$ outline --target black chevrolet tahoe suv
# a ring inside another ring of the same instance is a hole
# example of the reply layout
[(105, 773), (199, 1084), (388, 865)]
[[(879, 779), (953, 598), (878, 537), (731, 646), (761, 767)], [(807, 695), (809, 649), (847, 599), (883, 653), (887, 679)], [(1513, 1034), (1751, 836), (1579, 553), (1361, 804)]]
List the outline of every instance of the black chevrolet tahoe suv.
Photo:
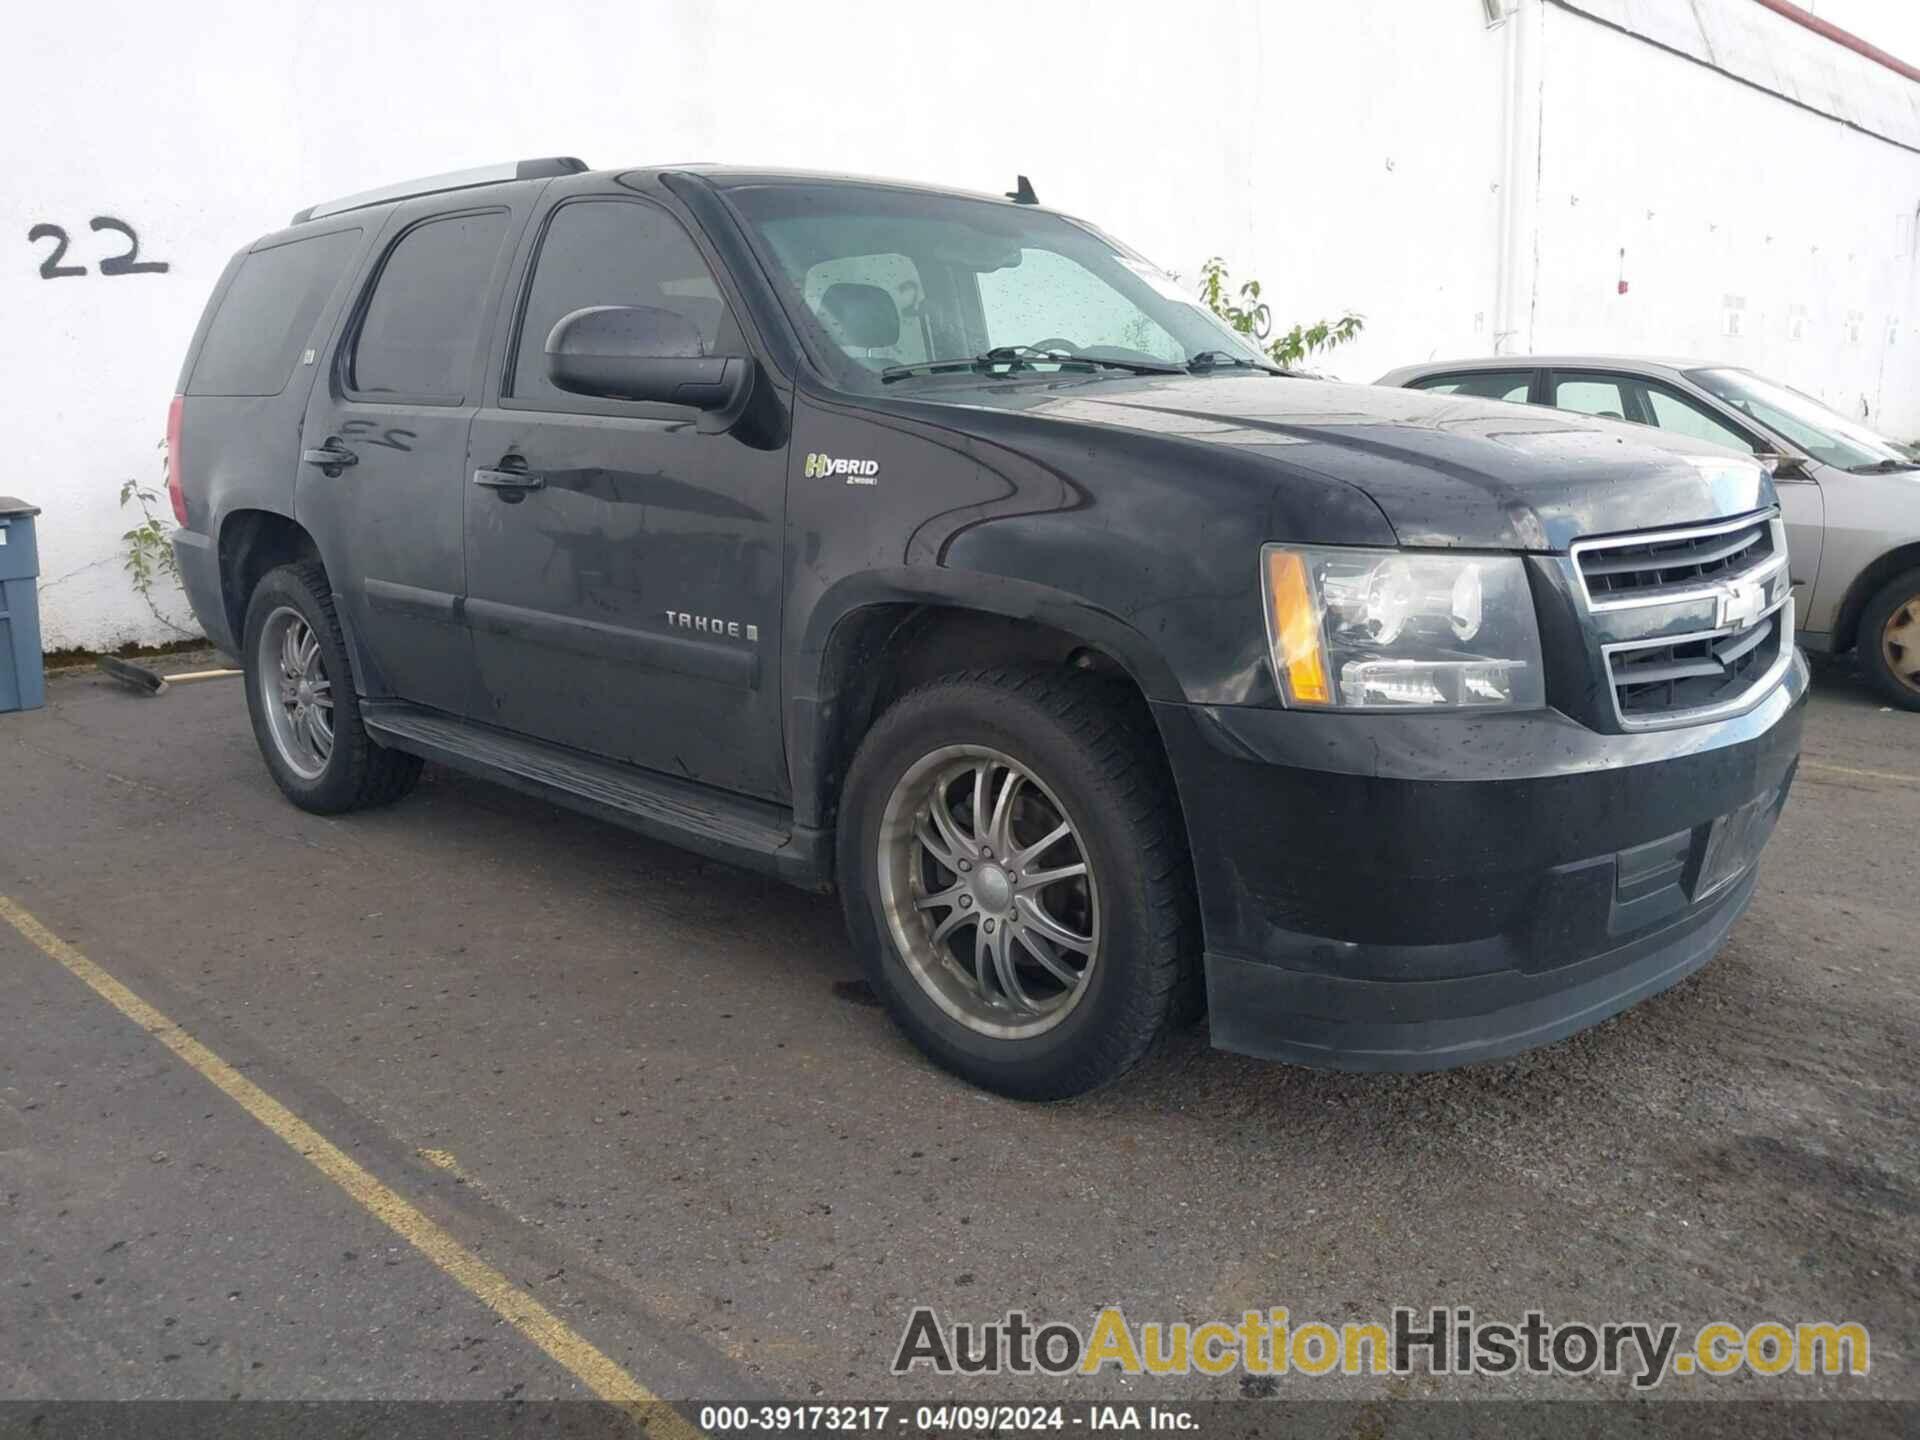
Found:
[(252, 723), (269, 772), (294, 804), (326, 814), (397, 800), (431, 759), (842, 899), (853, 945), (898, 1023), (940, 1064), (1007, 1095), (1062, 1098), (1125, 1072), (1171, 1027), (1206, 1013), (1219, 1046), (1312, 1065), (1416, 1071), (1504, 1055), (1587, 1027), (1700, 968), (1741, 913), (1797, 764), (1806, 689), (1771, 479), (1750, 460), (1551, 410), (1317, 381), (1280, 371), (1166, 274), (1093, 226), (1033, 203), (837, 176), (698, 166), (594, 172), (564, 157), (445, 176), (312, 208), (232, 258), (192, 339), (168, 425), (178, 568), (207, 635), (243, 662)]

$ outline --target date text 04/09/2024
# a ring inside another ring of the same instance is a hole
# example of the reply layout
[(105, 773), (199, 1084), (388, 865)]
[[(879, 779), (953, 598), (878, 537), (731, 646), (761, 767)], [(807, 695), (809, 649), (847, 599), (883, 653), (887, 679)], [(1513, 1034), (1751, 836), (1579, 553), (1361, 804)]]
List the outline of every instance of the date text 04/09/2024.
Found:
[(702, 1406), (697, 1414), (700, 1427), (711, 1434), (855, 1432), (901, 1431), (932, 1434), (1066, 1431), (1111, 1432), (1148, 1431), (1180, 1433), (1198, 1430), (1197, 1418), (1190, 1410), (1177, 1406), (1095, 1403), (1078, 1406), (963, 1403), (908, 1406), (894, 1404)]

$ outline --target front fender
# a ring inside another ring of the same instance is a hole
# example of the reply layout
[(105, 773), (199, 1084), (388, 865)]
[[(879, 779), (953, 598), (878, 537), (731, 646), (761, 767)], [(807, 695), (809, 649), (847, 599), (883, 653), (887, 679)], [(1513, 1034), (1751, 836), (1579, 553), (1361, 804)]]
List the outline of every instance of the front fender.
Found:
[(873, 663), (883, 645), (863, 628), (853, 662), (838, 654), (833, 636), (851, 615), (903, 616), (914, 606), (939, 606), (1048, 627), (1105, 654), (1129, 673), (1148, 701), (1172, 704), (1274, 704), (1278, 701), (1267, 653), (1258, 560), (1264, 542), (1288, 538), (1338, 544), (1392, 544), (1392, 532), (1376, 505), (1351, 486), (1282, 463), (1262, 446), (1202, 442), (1185, 434), (1144, 432), (1078, 419), (1013, 414), (987, 407), (878, 398), (858, 404), (801, 391), (789, 470), (782, 687), (796, 818), (826, 804), (848, 726), (858, 729), (862, 663)]
[(840, 580), (823, 592), (790, 652), (784, 693), (793, 699), (820, 700), (829, 683), (824, 665), (835, 631), (855, 613), (882, 605), (939, 605), (1014, 620), (1030, 620), (1073, 635), (1121, 663), (1149, 699), (1177, 701), (1184, 698), (1174, 670), (1147, 637), (1116, 616), (1064, 590), (1018, 578), (944, 566), (920, 565), (862, 572)]
[(1005, 577), (924, 565), (863, 572), (838, 582), (825, 592), (788, 650), (784, 683), (786, 739), (796, 823), (817, 827), (826, 825), (833, 810), (836, 784), (867, 721), (882, 678), (874, 671), (875, 657), (907, 617), (933, 609), (1017, 623), (1028, 622), (1099, 651), (1122, 667), (1147, 696), (1171, 700), (1180, 693), (1176, 676), (1149, 640), (1116, 617), (1052, 587)]

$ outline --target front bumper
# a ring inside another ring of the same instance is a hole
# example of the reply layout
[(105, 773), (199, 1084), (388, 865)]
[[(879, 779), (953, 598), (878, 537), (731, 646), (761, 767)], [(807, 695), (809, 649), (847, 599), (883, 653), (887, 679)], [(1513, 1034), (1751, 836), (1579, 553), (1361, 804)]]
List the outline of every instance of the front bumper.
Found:
[(1187, 818), (1206, 934), (1206, 976), (1214, 1044), (1245, 1053), (1340, 1069), (1438, 1070), (1558, 1040), (1676, 982), (1711, 958), (1753, 893), (1753, 867), (1707, 893), (1714, 822), (1749, 805), (1778, 813), (1797, 765), (1809, 677), (1797, 654), (1783, 683), (1750, 713), (1720, 723), (1630, 736), (1599, 734), (1553, 711), (1507, 716), (1360, 716), (1235, 707), (1155, 706)]

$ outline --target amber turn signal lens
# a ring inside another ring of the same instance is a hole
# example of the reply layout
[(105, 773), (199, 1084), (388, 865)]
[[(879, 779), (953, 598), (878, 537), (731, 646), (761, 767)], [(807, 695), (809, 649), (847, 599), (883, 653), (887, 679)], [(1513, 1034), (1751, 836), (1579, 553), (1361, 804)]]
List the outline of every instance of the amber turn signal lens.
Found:
[(1318, 608), (1308, 577), (1304, 555), (1296, 551), (1270, 547), (1265, 553), (1270, 636), (1276, 669), (1285, 682), (1289, 704), (1330, 706), (1332, 697)]

